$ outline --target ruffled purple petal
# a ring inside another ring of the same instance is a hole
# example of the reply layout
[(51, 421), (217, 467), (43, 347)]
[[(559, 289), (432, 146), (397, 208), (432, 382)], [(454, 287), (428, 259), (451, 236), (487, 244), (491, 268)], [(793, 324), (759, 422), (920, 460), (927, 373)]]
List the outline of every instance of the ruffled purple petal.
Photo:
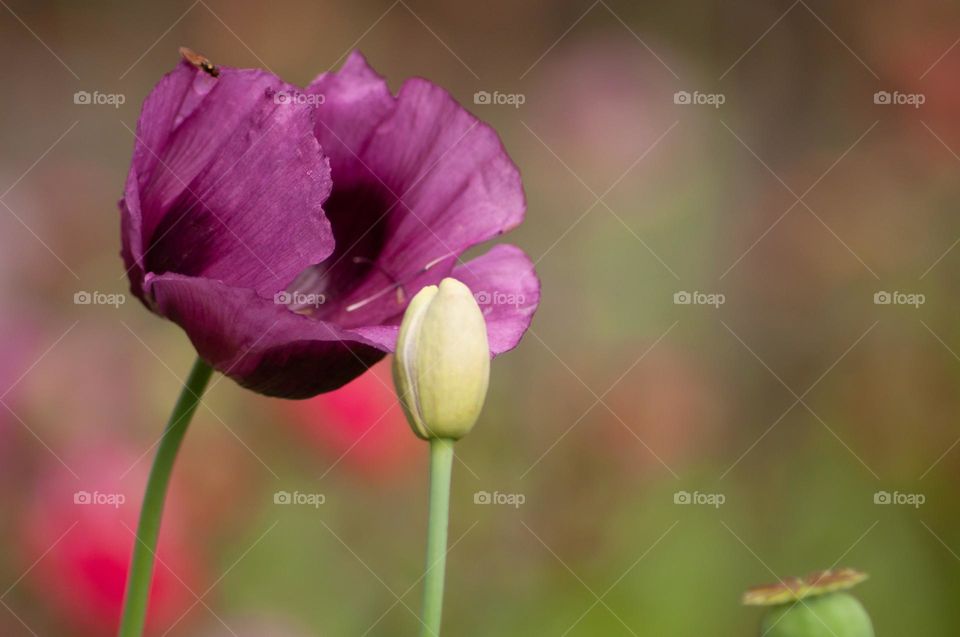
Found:
[(533, 263), (521, 249), (512, 245), (502, 244), (494, 247), (483, 255), (457, 266), (453, 271), (452, 276), (467, 285), (472, 291), (480, 306), (487, 324), (488, 338), (492, 355), (497, 355), (514, 348), (529, 327), (540, 300), (540, 285)]
[(124, 198), (119, 201), (119, 205), (121, 213), (121, 255), (130, 284), (131, 292), (143, 302), (147, 301), (142, 289), (145, 273), (143, 258), (144, 249), (141, 241), (142, 231), (142, 215), (139, 202), (139, 191), (135, 173), (131, 167), (126, 183)]
[(385, 80), (372, 69), (360, 53), (352, 52), (339, 71), (320, 74), (307, 89), (308, 94), (322, 97), (322, 102), (318, 105), (315, 133), (325, 152), (330, 158), (332, 171), (339, 185), (350, 186), (349, 179), (356, 176), (359, 157), (379, 124), (395, 107), (395, 100)]
[(218, 370), (249, 389), (267, 395), (288, 398), (304, 398), (338, 388), (361, 374), (385, 355), (382, 346), (358, 333), (291, 311), (284, 305), (262, 298), (251, 290), (232, 287), (218, 281), (175, 274), (148, 275), (145, 286), (147, 292), (154, 300), (157, 311), (183, 328), (201, 357)]
[[(337, 249), (329, 263), (319, 266), (313, 285), (330, 293), (333, 301), (326, 309), (325, 319), (352, 326), (373, 325), (394, 319), (404, 308), (413, 292), (446, 276), (463, 250), (510, 230), (521, 222), (525, 209), (525, 199), (518, 170), (505, 151), (495, 131), (462, 108), (446, 91), (423, 79), (411, 79), (404, 84), (396, 98), (392, 98), (385, 83), (358, 54), (352, 54), (340, 72), (321, 75), (307, 90), (325, 95), (325, 103), (318, 108), (316, 133), (332, 160), (334, 191), (326, 207), (337, 236)], [(400, 287), (400, 295), (382, 293)]]
[[(143, 105), (133, 159), (121, 208), (123, 216), (124, 259), (134, 274), (172, 272), (221, 280), (232, 286), (250, 288), (265, 296), (281, 289), (308, 266), (326, 258), (334, 248), (332, 232), (321, 208), (331, 189), (329, 167), (313, 134), (314, 119), (311, 106), (274, 100), (277, 90), (294, 90), (266, 71), (223, 68), (216, 79), (184, 63), (164, 78)], [(134, 278), (133, 289), (137, 293), (140, 281)]]

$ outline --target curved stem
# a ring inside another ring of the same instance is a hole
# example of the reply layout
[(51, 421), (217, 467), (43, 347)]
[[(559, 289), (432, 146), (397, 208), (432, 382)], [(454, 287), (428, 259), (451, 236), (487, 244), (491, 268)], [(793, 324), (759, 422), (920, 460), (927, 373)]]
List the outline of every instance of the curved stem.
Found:
[(454, 455), (454, 439), (430, 439), (430, 497), (425, 580), (422, 613), (422, 624), (421, 637), (439, 637), (440, 631), (443, 599), (449, 511), (449, 502), (452, 466)]
[(191, 419), (198, 406), (213, 371), (211, 367), (198, 358), (194, 365), (175, 405), (160, 442), (148, 480), (142, 506), (128, 577), (119, 637), (142, 637), (151, 584), (157, 542), (168, 484), (176, 456)]

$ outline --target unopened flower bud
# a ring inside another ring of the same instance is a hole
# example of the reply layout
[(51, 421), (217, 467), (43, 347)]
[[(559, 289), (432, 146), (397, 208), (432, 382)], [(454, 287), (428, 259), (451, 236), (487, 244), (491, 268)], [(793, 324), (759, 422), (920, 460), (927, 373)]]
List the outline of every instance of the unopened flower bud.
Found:
[(744, 603), (750, 605), (761, 605), (769, 607), (763, 618), (760, 633), (766, 637), (874, 637), (874, 631), (867, 611), (855, 597), (845, 591), (865, 579), (866, 575), (852, 569), (842, 569), (835, 571), (825, 571), (813, 574), (805, 578), (791, 578), (774, 585), (753, 588), (744, 595)]
[(490, 356), (485, 319), (469, 288), (458, 280), (446, 278), (437, 286), (427, 286), (414, 296), (407, 309), (400, 328), (393, 367), (395, 385), (408, 420), (416, 435), (424, 439), (438, 438), (459, 439), (470, 431), (478, 418), (484, 402), (489, 380)]

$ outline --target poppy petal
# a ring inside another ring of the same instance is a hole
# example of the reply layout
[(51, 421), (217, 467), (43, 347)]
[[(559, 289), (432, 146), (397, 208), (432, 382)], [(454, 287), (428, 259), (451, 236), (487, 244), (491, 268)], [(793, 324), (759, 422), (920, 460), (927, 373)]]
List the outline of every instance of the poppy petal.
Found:
[[(272, 97), (287, 86), (269, 72), (223, 68), (216, 79), (183, 63), (160, 83), (146, 102), (140, 119), (132, 164), (122, 205), (125, 261), (138, 272), (170, 272), (216, 279), (266, 295), (282, 289), (303, 269), (326, 258), (334, 249), (333, 234), (321, 208), (331, 189), (329, 165), (313, 135), (313, 110), (308, 105), (280, 102)], [(134, 292), (142, 281), (134, 281)]]
[(268, 395), (287, 398), (303, 398), (335, 389), (364, 372), (386, 354), (375, 343), (362, 335), (290, 310), (284, 304), (259, 296), (249, 289), (231, 287), (219, 281), (173, 274), (148, 275), (145, 288), (155, 301), (156, 310), (183, 328), (201, 357), (218, 370), (249, 389)]

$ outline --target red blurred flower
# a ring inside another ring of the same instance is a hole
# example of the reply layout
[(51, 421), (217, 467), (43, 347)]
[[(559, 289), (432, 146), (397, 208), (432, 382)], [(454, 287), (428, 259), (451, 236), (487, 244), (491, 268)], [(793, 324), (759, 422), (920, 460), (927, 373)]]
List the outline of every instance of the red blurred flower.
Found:
[(291, 415), (293, 424), (333, 462), (369, 477), (394, 475), (414, 458), (417, 451), (422, 449), (406, 421), (394, 391), (389, 364), (382, 363), (371, 368), (370, 373), (361, 376), (342, 388), (304, 401), (285, 401), (282, 408)]
[[(32, 589), (37, 599), (50, 608), (54, 621), (68, 627), (72, 636), (113, 634), (118, 626), (128, 567), (134, 541), (143, 480), (148, 464), (143, 460), (127, 475), (123, 475), (134, 466), (137, 456), (117, 448), (96, 447), (77, 450), (62, 456), (68, 469), (52, 465), (28, 496), (29, 500), (19, 526), (20, 563), (25, 572), (36, 559), (35, 564), (24, 579), (24, 585)], [(148, 631), (164, 631), (184, 614), (196, 599), (190, 590), (198, 590), (199, 556), (196, 547), (188, 544), (179, 512), (176, 507), (179, 498), (171, 497), (164, 515), (148, 616)]]

